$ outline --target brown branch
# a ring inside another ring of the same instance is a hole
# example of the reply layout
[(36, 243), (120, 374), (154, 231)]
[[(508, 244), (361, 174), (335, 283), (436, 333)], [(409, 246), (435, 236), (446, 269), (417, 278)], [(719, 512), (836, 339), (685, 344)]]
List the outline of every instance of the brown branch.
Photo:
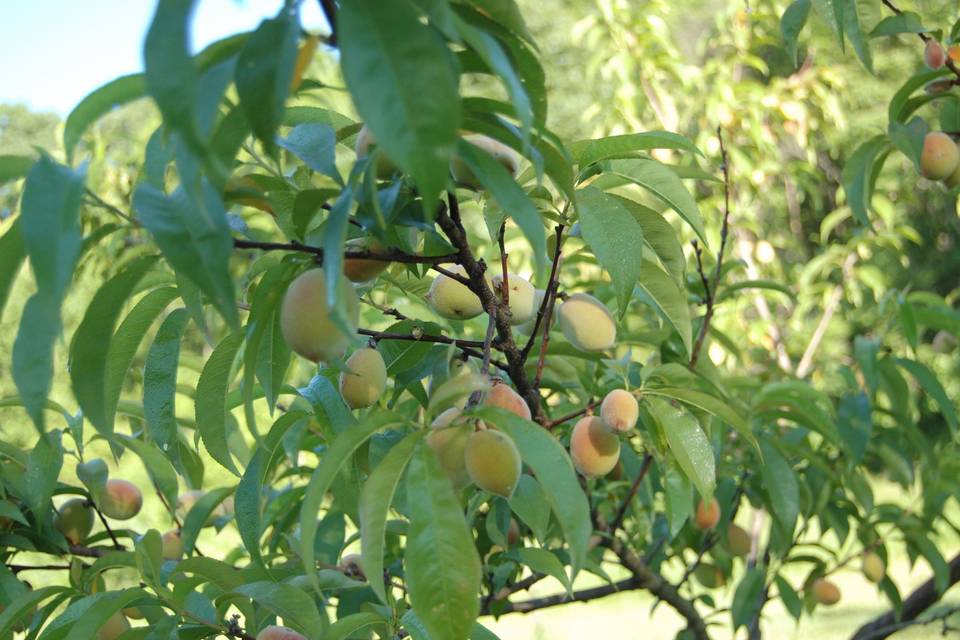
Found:
[[(904, 600), (901, 615), (897, 617), (896, 612), (892, 610), (875, 618), (862, 626), (852, 635), (852, 640), (879, 640), (893, 634), (897, 629), (896, 625), (916, 620), (925, 611), (940, 600), (943, 594), (938, 591), (934, 578), (930, 578), (916, 589)], [(960, 582), (960, 555), (956, 555), (949, 563), (949, 578), (948, 587)]]
[[(945, 65), (956, 77), (953, 81), (953, 84), (960, 84), (960, 67), (957, 66), (949, 56), (946, 56)], [(903, 11), (893, 4), (892, 0), (882, 0), (882, 4), (889, 8), (894, 13), (897, 15), (902, 15)], [(924, 33), (920, 32), (916, 34), (925, 44), (933, 38)]]
[(598, 400), (591, 400), (582, 408), (569, 413), (548, 422), (546, 426), (552, 428), (573, 419), (577, 418), (586, 414), (593, 410), (602, 401)]
[(98, 507), (92, 499), (88, 499), (86, 502), (86, 506), (94, 510), (117, 550), (121, 551), (126, 550), (124, 546), (120, 544), (115, 534), (109, 525), (105, 517)]
[(610, 531), (615, 534), (622, 524), (626, 513), (633, 498), (636, 494), (643, 480), (649, 471), (652, 465), (653, 457), (650, 453), (646, 453), (644, 457), (640, 468), (627, 494), (624, 498), (615, 516), (610, 525)]
[[(543, 330), (540, 351), (538, 357), (534, 382), (534, 387), (539, 389), (542, 378), (546, 355), (549, 347), (550, 329), (556, 302), (557, 296), (556, 286), (551, 286), (545, 294), (545, 299), (548, 303), (546, 309), (543, 319)], [(556, 260), (556, 264), (559, 265), (561, 258), (559, 251)]]
[[(520, 602), (506, 602), (497, 608), (497, 614), (516, 613), (526, 613), (555, 606), (576, 602), (584, 602), (605, 597), (615, 593), (643, 588), (641, 583), (635, 576), (612, 584), (576, 591), (570, 596), (564, 593), (532, 599)], [(488, 615), (492, 613), (489, 607), (484, 607), (481, 611), (481, 615)]]
[[(427, 264), (432, 265), (456, 262), (457, 254), (451, 254), (436, 256), (423, 256), (410, 254), (400, 251), (386, 251), (352, 250), (344, 253), (344, 259), (352, 259), (375, 260), (411, 264)], [(294, 241), (286, 243), (257, 241), (234, 239), (234, 247), (238, 249), (257, 249), (267, 251), (280, 250), (307, 253), (317, 256), (317, 260), (322, 260), (324, 253), (323, 248)]]
[(730, 190), (729, 162), (723, 139), (721, 127), (717, 127), (716, 131), (719, 142), (721, 157), (721, 167), (724, 179), (724, 212), (721, 230), (721, 239), (716, 262), (712, 285), (708, 284), (703, 268), (699, 247), (695, 245), (698, 270), (705, 289), (705, 295), (706, 311), (691, 354), (690, 367), (695, 368), (714, 313), (715, 305), (715, 297), (721, 276), (724, 253), (729, 233)]
[(506, 309), (497, 305), (495, 296), (485, 278), (486, 265), (473, 256), (465, 230), (460, 221), (459, 205), (454, 194), (448, 193), (447, 198), (449, 213), (443, 208), (438, 212), (437, 222), (453, 245), (458, 249), (459, 261), (468, 275), (470, 288), (480, 299), (484, 309), (496, 308), (495, 320), (500, 348), (506, 357), (508, 365), (507, 371), (517, 390), (529, 406), (534, 420), (542, 424), (544, 419), (538, 390), (529, 383), (524, 367), (525, 358), (513, 338), (509, 315)]
[(11, 572), (16, 573), (23, 571), (47, 571), (66, 570), (70, 570), (71, 566), (69, 565), (35, 565), (35, 566), (15, 564), (6, 564), (6, 566)]
[[(359, 328), (356, 333), (378, 340), (388, 340), (422, 342), (453, 345), (466, 355), (483, 360), (485, 355), (479, 350), (485, 346), (483, 341), (457, 339), (441, 335), (437, 335), (413, 333), (408, 334), (378, 331), (364, 328)], [(489, 362), (503, 371), (509, 371), (508, 364), (492, 358)]]
[(559, 267), (562, 251), (564, 224), (558, 224), (556, 228), (556, 246), (552, 263), (550, 275), (548, 279), (548, 284), (536, 316), (531, 334), (526, 344), (522, 350), (522, 355), (527, 358), (532, 348), (537, 334), (547, 310), (550, 300), (551, 294), (555, 294), (558, 287)]
[(332, 47), (336, 47), (338, 43), (336, 21), (336, 15), (337, 9), (335, 0), (319, 0), (319, 4), (330, 27), (331, 32), (329, 37), (327, 39), (327, 44)]
[(71, 555), (86, 557), (99, 558), (114, 552), (116, 550), (113, 550), (101, 547), (88, 547), (81, 545), (70, 545), (68, 548)]

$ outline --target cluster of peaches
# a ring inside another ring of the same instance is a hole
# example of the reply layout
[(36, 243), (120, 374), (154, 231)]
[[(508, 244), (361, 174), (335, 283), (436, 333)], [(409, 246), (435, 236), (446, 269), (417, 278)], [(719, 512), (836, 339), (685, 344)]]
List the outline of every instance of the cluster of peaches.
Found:
[[(949, 187), (960, 186), (960, 148), (949, 134), (941, 131), (934, 131), (926, 134), (920, 159), (920, 167), (922, 175), (931, 180), (942, 181)], [(942, 69), (950, 60), (953, 64), (960, 62), (960, 45), (954, 44), (946, 50), (935, 38), (929, 38), (925, 47), (924, 58), (925, 64), (932, 70)], [(928, 86), (928, 90), (940, 91), (951, 86), (953, 81), (937, 81)]]

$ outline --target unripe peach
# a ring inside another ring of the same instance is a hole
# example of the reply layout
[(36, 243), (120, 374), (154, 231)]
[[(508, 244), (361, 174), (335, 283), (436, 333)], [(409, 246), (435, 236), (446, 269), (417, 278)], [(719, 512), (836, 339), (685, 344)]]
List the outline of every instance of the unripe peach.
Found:
[(593, 416), (587, 416), (579, 420), (572, 431), (570, 443), (570, 453), (574, 464), (581, 474), (588, 477), (603, 476), (613, 470), (619, 460), (620, 450), (620, 442), (618, 436), (604, 425), (600, 418)]
[(126, 618), (122, 613), (118, 611), (108, 618), (98, 630), (96, 640), (114, 640), (130, 629), (130, 625)]
[[(389, 261), (354, 258), (344, 258), (343, 272), (347, 279), (353, 282), (364, 282), (374, 279), (390, 266)], [(355, 238), (346, 242), (346, 250), (351, 251), (360, 251), (383, 252), (384, 247), (376, 238)]]
[(639, 405), (634, 395), (624, 389), (615, 389), (606, 395), (601, 404), (601, 419), (607, 427), (619, 432), (627, 432), (635, 426), (639, 415)]
[(86, 504), (86, 499), (75, 498), (64, 503), (59, 509), (54, 521), (54, 526), (67, 540), (70, 544), (77, 545), (82, 544), (92, 530), (94, 523), (94, 513)]
[(559, 306), (557, 312), (558, 323), (566, 339), (577, 349), (588, 352), (598, 352), (607, 350), (613, 347), (616, 341), (616, 324), (608, 309), (597, 299), (585, 293), (575, 293)]
[[(365, 124), (358, 133), (356, 140), (355, 150), (357, 159), (365, 158), (370, 152), (371, 146), (376, 146), (376, 141), (372, 133)], [(377, 161), (376, 174), (379, 179), (385, 180), (391, 178), (393, 174), (398, 171), (398, 167), (381, 151), (378, 155)]]
[(361, 558), (360, 554), (353, 553), (344, 555), (341, 560), (340, 567), (341, 571), (348, 577), (355, 578), (364, 578), (364, 575), (361, 564)]
[[(513, 273), (508, 273), (508, 279), (509, 295), (508, 306), (510, 313), (510, 324), (515, 325), (520, 325), (532, 319), (536, 312), (536, 289), (529, 281)], [(503, 275), (497, 275), (492, 278), (495, 292), (502, 301), (501, 291), (503, 284)]]
[(118, 520), (126, 520), (132, 518), (138, 514), (143, 504), (143, 497), (141, 491), (133, 484), (125, 480), (112, 479), (107, 482), (98, 506), (103, 515)]
[(438, 415), (430, 426), (431, 430), (426, 439), (427, 443), (435, 452), (441, 467), (453, 483), (456, 490), (461, 490), (470, 484), (470, 477), (466, 469), (465, 454), (466, 444), (473, 430), (469, 424), (458, 424), (458, 419), (461, 413), (459, 408), (453, 407)]
[(746, 556), (750, 553), (752, 546), (751, 538), (747, 531), (732, 522), (727, 529), (727, 545), (729, 550), (733, 555), (742, 557)]
[(488, 406), (497, 407), (507, 410), (526, 420), (531, 420), (531, 412), (528, 405), (521, 396), (508, 385), (497, 379), (494, 379), (493, 384), (484, 401), (484, 405)]
[(700, 562), (694, 571), (694, 575), (700, 584), (706, 588), (711, 589), (722, 587), (726, 582), (726, 577), (720, 568), (710, 563)]
[[(511, 176), (515, 176), (519, 168), (519, 156), (512, 148), (490, 137), (479, 134), (465, 135), (463, 139), (491, 155), (504, 167)], [(456, 155), (451, 159), (450, 166), (451, 174), (456, 182), (461, 186), (471, 189), (478, 190), (484, 188), (479, 180), (463, 159)]]
[(466, 467), (469, 477), (479, 488), (509, 499), (512, 495), (520, 479), (522, 464), (520, 455), (512, 439), (503, 433), (492, 429), (473, 432), (467, 441), (464, 453)]
[(942, 68), (946, 62), (946, 53), (940, 43), (931, 38), (927, 41), (924, 53), (924, 59), (925, 63), (929, 68), (934, 70)]
[(306, 640), (306, 637), (288, 627), (275, 625), (270, 625), (259, 632), (255, 640)]
[(124, 616), (131, 620), (137, 620), (145, 618), (144, 614), (139, 607), (128, 607), (121, 610)]
[(350, 371), (345, 371), (340, 374), (339, 385), (340, 392), (348, 406), (353, 409), (369, 407), (376, 403), (386, 388), (387, 374), (385, 363), (379, 351), (373, 348), (365, 347), (354, 352), (346, 362)]
[[(522, 324), (517, 326), (517, 331), (529, 336), (533, 333), (534, 327), (536, 320), (536, 313), (539, 309), (543, 301), (546, 292), (542, 289), (535, 289), (534, 298), (534, 314), (529, 320)], [(542, 325), (538, 330), (539, 331), (542, 329)]]
[(710, 503), (705, 503), (702, 499), (697, 505), (694, 518), (694, 523), (696, 527), (702, 530), (706, 530), (714, 528), (719, 522), (721, 514), (719, 504), (715, 498), (711, 498)]
[[(439, 315), (445, 318), (460, 320), (470, 319), (479, 315), (483, 312), (483, 305), (480, 299), (465, 285), (441, 273), (433, 282), (426, 297), (432, 309)], [(462, 276), (466, 275), (465, 269), (459, 265), (454, 265), (448, 270)]]
[(879, 555), (873, 552), (869, 551), (863, 554), (862, 563), (862, 569), (866, 578), (872, 582), (877, 583), (881, 582), (885, 575), (886, 570), (885, 563)]
[(514, 518), (511, 518), (509, 522), (506, 538), (509, 546), (516, 546), (521, 540), (521, 532), (518, 524)]
[(922, 176), (932, 180), (942, 180), (952, 175), (960, 163), (960, 150), (950, 136), (942, 132), (935, 131), (927, 134), (925, 138), (920, 160)]
[[(283, 300), (281, 310), (281, 328), (284, 339), (294, 352), (314, 362), (331, 360), (340, 357), (352, 339), (352, 331), (346, 333), (332, 320), (327, 300), (327, 290), (323, 269), (310, 269), (297, 277), (290, 285)], [(343, 312), (351, 329), (356, 328), (359, 318), (359, 305), (355, 292), (344, 278), (341, 284), (345, 293)]]
[(180, 532), (177, 530), (170, 530), (162, 535), (161, 539), (162, 543), (162, 557), (166, 560), (178, 561), (182, 558), (184, 551), (184, 547)]
[(820, 604), (830, 606), (836, 604), (841, 598), (841, 593), (839, 588), (832, 582), (823, 578), (814, 581), (811, 586), (812, 593), (816, 601)]

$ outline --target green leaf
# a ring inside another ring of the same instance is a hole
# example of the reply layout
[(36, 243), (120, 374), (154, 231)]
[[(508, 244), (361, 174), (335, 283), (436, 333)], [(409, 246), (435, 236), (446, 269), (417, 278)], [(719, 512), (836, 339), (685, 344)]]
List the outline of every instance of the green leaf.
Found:
[(643, 398), (650, 410), (650, 415), (660, 423), (660, 428), (666, 438), (674, 457), (682, 470), (695, 486), (702, 497), (706, 500), (713, 495), (716, 482), (715, 455), (709, 440), (694, 416), (680, 407), (675, 407), (661, 398)]
[(799, 620), (803, 611), (803, 604), (802, 600), (787, 580), (783, 577), (778, 575), (775, 579), (777, 587), (777, 592), (781, 599), (786, 609), (795, 620)]
[(510, 551), (505, 555), (514, 559), (519, 563), (527, 566), (534, 572), (546, 574), (558, 580), (567, 591), (568, 595), (572, 594), (572, 586), (565, 572), (564, 566), (555, 553), (543, 548), (526, 547)]
[(343, 180), (335, 164), (336, 134), (332, 127), (326, 124), (316, 123), (300, 124), (293, 128), (286, 138), (282, 138), (277, 141), (279, 145), (299, 158), (312, 170), (332, 178), (342, 186)]
[(637, 283), (641, 293), (640, 299), (649, 305), (677, 331), (689, 355), (692, 351), (692, 328), (689, 310), (684, 291), (678, 289), (677, 284), (664, 272), (654, 266), (648, 265), (642, 272)]
[(863, 458), (872, 432), (872, 420), (870, 402), (866, 394), (860, 392), (854, 395), (848, 393), (841, 398), (838, 407), (837, 425), (840, 436), (845, 446), (844, 450), (854, 464), (859, 465)]
[(74, 393), (85, 415), (101, 435), (112, 433), (113, 423), (110, 418), (107, 403), (108, 353), (110, 341), (122, 309), (143, 277), (155, 266), (158, 257), (154, 255), (147, 255), (134, 259), (120, 272), (101, 286), (91, 301), (84, 316), (73, 337), (70, 350), (69, 367), (71, 381)]
[(890, 142), (908, 158), (913, 162), (915, 170), (920, 171), (920, 157), (923, 149), (925, 137), (929, 130), (928, 124), (920, 116), (916, 116), (906, 124), (894, 121), (890, 121), (888, 133)]
[(9, 182), (20, 179), (26, 176), (35, 162), (35, 158), (26, 156), (14, 155), (0, 155), (0, 186)]
[(387, 156), (413, 178), (423, 199), (424, 211), (433, 212), (439, 191), (448, 183), (448, 166), (460, 123), (458, 79), (451, 53), (441, 38), (419, 19), (418, 14), (407, 1), (383, 3), (378, 0), (356, 0), (341, 5), (338, 17), (338, 32), (344, 78), (359, 112)]
[(105, 462), (101, 458), (96, 458), (83, 463), (76, 464), (76, 473), (78, 478), (87, 488), (91, 496), (95, 503), (99, 503), (101, 498), (102, 493), (107, 481), (109, 473)]
[(0, 239), (0, 318), (2, 318), (2, 313), (14, 282), (20, 271), (26, 256), (20, 226), (20, 220), (16, 219), (10, 225), (7, 231)]
[[(385, 534), (387, 517), (396, 489), (416, 446), (426, 434), (426, 430), (418, 430), (408, 435), (391, 449), (372, 472), (363, 487), (359, 504), (361, 539), (361, 563), (366, 576), (379, 576), (383, 575)], [(370, 580), (370, 586), (383, 602), (389, 604), (384, 585), (382, 580)]]
[(26, 302), (13, 348), (12, 369), (13, 377), (25, 408), (39, 430), (44, 428), (43, 408), (49, 391), (53, 368), (53, 346), (61, 331), (60, 307), (80, 251), (82, 241), (79, 227), (78, 214), (84, 187), (84, 175), (59, 164), (47, 156), (43, 156), (34, 165), (27, 176), (21, 201), (20, 232), (36, 280), (37, 292)]
[(518, 36), (522, 38), (535, 47), (535, 42), (526, 25), (521, 10), (514, 0), (467, 0), (467, 2), (492, 20)]
[(692, 389), (673, 387), (660, 387), (658, 388), (645, 388), (642, 393), (646, 396), (664, 396), (705, 411), (731, 425), (744, 439), (755, 447), (759, 446), (747, 420), (722, 400), (703, 392)]
[(584, 239), (590, 246), (600, 265), (610, 274), (617, 297), (620, 319), (625, 316), (634, 287), (641, 273), (643, 236), (643, 229), (628, 209), (617, 199), (592, 186), (577, 190), (576, 206)]
[(107, 358), (107, 376), (105, 394), (106, 415), (109, 423), (113, 425), (124, 379), (130, 369), (139, 346), (149, 328), (162, 311), (177, 297), (177, 290), (171, 286), (151, 291), (141, 298), (120, 324), (109, 343)]
[(170, 196), (147, 184), (140, 185), (134, 196), (134, 205), (144, 226), (150, 231), (165, 258), (178, 273), (182, 273), (200, 288), (232, 327), (238, 327), (238, 318), (233, 281), (228, 268), (229, 259), (233, 251), (233, 244), (225, 211), (219, 195), (212, 186), (204, 181), (202, 189), (202, 202), (193, 201), (182, 188)]
[(363, 423), (341, 432), (322, 455), (319, 463), (312, 474), (301, 504), (300, 523), (301, 532), (300, 541), (300, 552), (305, 571), (316, 590), (319, 584), (315, 569), (315, 541), (318, 528), (318, 515), (326, 494), (342, 467), (350, 460), (354, 452), (376, 432), (392, 423), (399, 422), (398, 417), (388, 413), (381, 413), (375, 416), (371, 416)]
[(380, 615), (376, 613), (364, 612), (362, 613), (356, 613), (342, 617), (325, 630), (323, 636), (324, 640), (345, 640), (353, 636), (354, 633), (368, 627), (388, 622)]
[(631, 157), (634, 152), (656, 149), (671, 149), (691, 152), (699, 155), (703, 155), (697, 146), (685, 137), (675, 133), (664, 131), (650, 131), (641, 133), (612, 136), (596, 139), (577, 141), (570, 146), (570, 151), (581, 168), (604, 159), (623, 157)]
[[(207, 492), (196, 501), (184, 517), (181, 530), (181, 537), (186, 555), (191, 554), (195, 547), (196, 541), (201, 529), (215, 521), (215, 511), (220, 504), (234, 492), (235, 488), (229, 486), (214, 489)], [(239, 516), (237, 516), (238, 525), (239, 529)]]
[(469, 634), (479, 613), (479, 593), (481, 582), (481, 562), (452, 484), (440, 465), (432, 448), (422, 445), (411, 460), (407, 478), (407, 494), (416, 497), (416, 508), (411, 510), (404, 564), (404, 572), (413, 609), (434, 640), (460, 640)]
[(527, 474), (523, 474), (512, 497), (508, 502), (513, 511), (531, 530), (536, 538), (541, 541), (545, 541), (550, 519), (550, 503), (544, 490), (534, 478)]
[(285, 624), (304, 634), (313, 637), (325, 626), (313, 598), (302, 590), (296, 587), (284, 583), (261, 581), (242, 585), (236, 588), (235, 592), (246, 596), (275, 614), (282, 617)]
[(717, 302), (731, 297), (734, 293), (749, 289), (759, 289), (772, 291), (776, 291), (783, 294), (795, 303), (798, 297), (789, 286), (783, 283), (771, 280), (759, 280), (746, 280), (726, 285), (722, 288), (715, 301)]
[(781, 19), (780, 25), (785, 47), (792, 63), (795, 67), (798, 62), (797, 57), (798, 41), (799, 35), (806, 23), (809, 15), (811, 5), (810, 0), (794, 0), (784, 13)]
[(814, 430), (835, 444), (839, 444), (839, 438), (836, 428), (831, 402), (827, 396), (804, 382), (796, 381), (769, 383), (753, 396), (753, 411), (755, 416), (768, 416), (774, 418), (788, 418), (803, 426)]
[(164, 496), (168, 505), (176, 505), (178, 494), (178, 483), (176, 471), (165, 455), (153, 444), (122, 434), (113, 434), (120, 444), (133, 451), (142, 461), (150, 477), (158, 489)]
[(513, 439), (525, 464), (531, 468), (547, 499), (570, 547), (571, 567), (571, 583), (575, 579), (578, 572), (585, 564), (589, 540), (593, 530), (588, 502), (580, 486), (572, 463), (567, 453), (554, 435), (542, 427), (501, 409), (485, 408), (476, 412), (483, 420), (485, 416)]
[(799, 489), (797, 477), (792, 467), (769, 438), (763, 437), (760, 444), (763, 457), (763, 462), (761, 466), (761, 476), (763, 480), (763, 484), (770, 497), (770, 507), (785, 536), (790, 537), (793, 532), (799, 512)]
[(487, 188), (503, 210), (516, 222), (530, 243), (538, 270), (544, 266), (546, 261), (546, 236), (542, 217), (527, 195), (503, 166), (488, 153), (465, 141), (461, 140), (457, 148), (458, 156), (463, 159), (480, 182)]
[(236, 475), (240, 475), (230, 454), (227, 438), (227, 412), (225, 406), (226, 396), (235, 357), (243, 341), (243, 334), (238, 332), (225, 337), (215, 348), (204, 366), (196, 386), (196, 403), (195, 410), (197, 429), (204, 444), (213, 459)]
[(434, 415), (451, 406), (459, 400), (464, 398), (475, 392), (485, 392), (489, 390), (491, 385), (489, 376), (480, 374), (468, 373), (457, 376), (446, 381), (432, 392), (427, 409), (428, 414)]
[(630, 199), (614, 194), (610, 194), (628, 209), (640, 226), (642, 230), (644, 242), (658, 258), (679, 287), (683, 285), (686, 267), (686, 258), (684, 254), (676, 232), (671, 225), (661, 214)]
[(241, 106), (254, 133), (270, 154), (275, 148), (275, 132), (283, 120), (285, 102), (290, 88), (297, 56), (298, 25), (295, 13), (285, 6), (275, 18), (264, 20), (250, 37), (239, 54), (235, 74), (235, 83)]
[(954, 437), (957, 437), (958, 425), (958, 418), (955, 406), (935, 374), (923, 364), (913, 360), (901, 358), (896, 358), (894, 362), (909, 373), (923, 389), (925, 393), (935, 400)]
[(5, 606), (0, 616), (0, 637), (6, 637), (12, 630), (16, 623), (32, 614), (40, 604), (51, 596), (68, 591), (71, 587), (57, 586), (47, 586), (25, 591)]
[[(75, 602), (62, 614), (61, 618), (76, 618), (64, 640), (89, 640), (98, 636), (97, 632), (111, 616), (120, 611), (130, 603), (140, 598), (147, 597), (149, 593), (139, 588), (126, 588), (122, 590), (97, 594), (89, 596)], [(86, 605), (80, 610), (70, 612), (75, 607), (79, 608), (80, 604)], [(43, 637), (50, 629), (48, 626)]]
[(51, 500), (58, 483), (58, 477), (62, 467), (64, 453), (61, 441), (61, 432), (54, 431), (46, 433), (42, 433), (34, 446), (30, 451), (24, 476), (24, 500), (38, 521), (42, 523), (51, 509)]
[(903, 11), (902, 13), (884, 18), (875, 26), (869, 34), (871, 38), (896, 35), (903, 33), (926, 33), (928, 30), (923, 26), (921, 16), (914, 12), (910, 11)]
[[(951, 71), (945, 67), (938, 70), (923, 71), (911, 76), (895, 94), (888, 105), (888, 117), (890, 122), (905, 122), (916, 107), (911, 101), (911, 97), (915, 91), (930, 82), (939, 78), (951, 75)], [(924, 96), (928, 99), (932, 96)]]
[(175, 456), (175, 446), (177, 439), (177, 428), (175, 410), (176, 389), (180, 344), (189, 316), (186, 308), (178, 308), (171, 312), (166, 318), (158, 331), (148, 354), (144, 368), (143, 389), (143, 406), (151, 437), (168, 456)]
[(731, 612), (734, 628), (739, 630), (739, 627), (748, 625), (754, 617), (760, 604), (760, 595), (764, 586), (765, 572), (763, 566), (756, 566), (748, 569), (737, 586), (731, 607)]
[(623, 176), (652, 193), (678, 213), (692, 228), (705, 246), (708, 245), (703, 227), (701, 215), (696, 202), (677, 175), (666, 166), (654, 160), (640, 159), (610, 161), (610, 171)]
[(68, 161), (72, 158), (73, 152), (87, 129), (101, 117), (115, 108), (138, 98), (143, 97), (146, 91), (146, 84), (144, 74), (140, 73), (119, 77), (96, 89), (84, 97), (72, 110), (65, 121), (63, 135), (63, 144)]
[(869, 40), (863, 32), (861, 26), (858, 11), (857, 0), (832, 0), (836, 12), (838, 16), (838, 20), (842, 25), (842, 30), (851, 43), (857, 55), (867, 70), (873, 73), (873, 63)]

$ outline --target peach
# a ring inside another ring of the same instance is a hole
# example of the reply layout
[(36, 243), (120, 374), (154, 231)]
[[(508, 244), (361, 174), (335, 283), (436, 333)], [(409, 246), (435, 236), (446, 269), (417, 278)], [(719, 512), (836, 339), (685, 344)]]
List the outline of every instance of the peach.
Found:
[(694, 517), (694, 523), (696, 527), (702, 530), (707, 530), (716, 527), (720, 519), (721, 513), (719, 504), (715, 498), (712, 498), (708, 504), (702, 500), (697, 504)]
[(960, 162), (960, 149), (950, 136), (942, 132), (934, 131), (928, 133), (925, 138), (920, 160), (922, 176), (932, 180), (942, 180), (951, 176), (957, 169)]
[(81, 545), (93, 529), (94, 522), (94, 512), (88, 507), (85, 499), (76, 498), (67, 501), (60, 507), (54, 521), (54, 526), (67, 540), (72, 545)]
[[(513, 273), (508, 273), (507, 284), (509, 289), (508, 302), (508, 308), (510, 312), (510, 325), (521, 325), (533, 319), (537, 310), (536, 289), (529, 281)], [(492, 280), (497, 297), (502, 301), (502, 290), (504, 279), (502, 275), (495, 275)]]
[(441, 467), (453, 483), (458, 492), (470, 484), (470, 477), (466, 469), (465, 456), (466, 444), (473, 430), (470, 425), (459, 423), (458, 419), (461, 413), (459, 408), (453, 407), (438, 415), (430, 426), (431, 431), (426, 438), (427, 444), (433, 449), (437, 456)]
[(827, 579), (819, 578), (812, 583), (811, 587), (811, 591), (815, 600), (819, 603), (828, 606), (838, 603), (841, 598), (841, 592), (837, 585)]
[[(371, 131), (364, 125), (358, 133), (356, 140), (355, 151), (358, 160), (369, 155), (371, 148), (376, 146), (376, 141)], [(397, 165), (392, 161), (381, 151), (378, 155), (377, 161), (376, 174), (379, 179), (384, 180), (390, 179), (398, 170)]]
[[(463, 139), (467, 142), (490, 154), (511, 176), (515, 176), (519, 168), (519, 156), (512, 148), (490, 137), (480, 134), (468, 134)], [(463, 187), (475, 190), (479, 190), (484, 187), (465, 161), (455, 154), (450, 163), (450, 170), (454, 180)]]
[(727, 533), (727, 546), (732, 555), (743, 557), (750, 553), (752, 546), (751, 538), (748, 532), (738, 525), (731, 523), (728, 528)]
[(307, 640), (306, 637), (288, 627), (276, 625), (270, 625), (261, 630), (256, 637), (256, 640)]
[(593, 477), (606, 475), (613, 470), (619, 460), (620, 450), (620, 442), (618, 436), (604, 425), (600, 418), (593, 416), (586, 416), (577, 422), (572, 432), (570, 442), (570, 452), (574, 465), (584, 476)]
[(327, 301), (327, 290), (323, 268), (306, 270), (290, 284), (283, 300), (281, 310), (281, 329), (284, 339), (294, 352), (314, 362), (327, 361), (341, 357), (352, 339), (352, 334), (358, 323), (359, 315), (359, 304), (356, 294), (346, 280), (342, 278), (342, 287), (344, 292), (343, 311), (351, 330), (346, 333), (333, 321)]
[(354, 352), (346, 362), (349, 371), (345, 371), (340, 374), (339, 383), (340, 392), (348, 406), (352, 409), (364, 408), (369, 407), (376, 403), (386, 388), (387, 376), (386, 367), (382, 356), (375, 348), (365, 347)]
[(930, 69), (934, 70), (942, 68), (946, 62), (947, 56), (945, 51), (941, 44), (935, 40), (931, 38), (926, 43), (924, 54), (924, 62)]
[(639, 415), (639, 405), (634, 395), (624, 389), (615, 389), (606, 395), (601, 404), (600, 416), (606, 426), (618, 432), (627, 432), (635, 426)]
[(886, 569), (884, 561), (879, 555), (872, 551), (864, 552), (862, 560), (862, 569), (865, 577), (872, 582), (877, 583), (881, 582), (885, 575)]
[(720, 568), (710, 563), (700, 562), (694, 571), (694, 575), (699, 583), (706, 588), (713, 589), (724, 586), (726, 582), (726, 577)]
[[(432, 309), (439, 315), (447, 319), (464, 320), (479, 316), (483, 311), (483, 305), (479, 297), (472, 292), (467, 286), (441, 273), (433, 282), (426, 297)], [(461, 265), (454, 265), (447, 270), (462, 276), (466, 276), (466, 270)]]
[(123, 480), (112, 479), (107, 481), (106, 485), (98, 506), (104, 516), (119, 520), (131, 519), (138, 514), (143, 504), (143, 496), (140, 490), (133, 483)]
[(473, 432), (465, 444), (464, 457), (467, 472), (470, 478), (479, 488), (508, 499), (512, 496), (521, 476), (522, 463), (520, 455), (512, 439), (502, 432), (491, 429)]
[(497, 407), (507, 410), (526, 420), (531, 420), (531, 412), (529, 407), (521, 396), (508, 385), (499, 379), (494, 379), (492, 388), (488, 392), (484, 401), (484, 405), (488, 406)]
[(96, 640), (114, 640), (130, 629), (130, 624), (124, 615), (118, 611), (108, 618), (99, 629), (97, 633)]
[(162, 557), (166, 560), (177, 561), (182, 558), (184, 551), (184, 547), (179, 530), (170, 530), (163, 534), (161, 538), (162, 544)]
[[(390, 266), (389, 261), (354, 258), (344, 258), (343, 271), (346, 278), (355, 283), (370, 281), (378, 276)], [(383, 252), (385, 247), (375, 238), (355, 238), (346, 242), (347, 251), (360, 251)]]
[(558, 323), (564, 336), (577, 349), (588, 352), (601, 352), (612, 348), (616, 341), (616, 324), (612, 315), (602, 302), (585, 293), (574, 293), (557, 308)]

